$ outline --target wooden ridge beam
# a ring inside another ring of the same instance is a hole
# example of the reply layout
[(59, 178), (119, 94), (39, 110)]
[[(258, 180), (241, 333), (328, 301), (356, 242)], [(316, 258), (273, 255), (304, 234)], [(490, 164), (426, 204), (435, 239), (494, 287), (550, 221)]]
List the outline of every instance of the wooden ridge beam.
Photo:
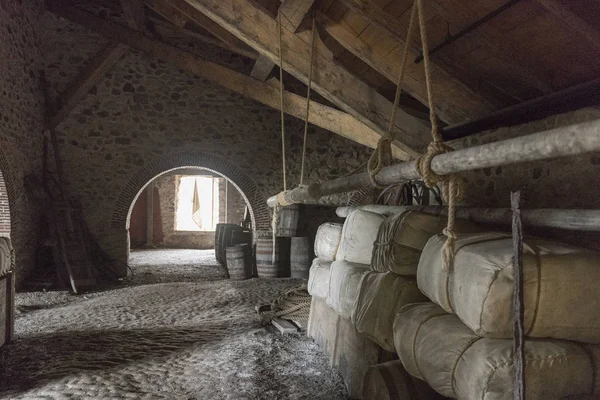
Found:
[[(435, 93), (436, 105), (438, 116), (446, 122), (462, 122), (490, 112), (494, 109), (489, 102), (476, 94), (455, 79), (450, 79), (448, 75), (436, 69), (432, 75)], [(378, 54), (364, 42), (353, 34), (340, 23), (334, 21), (321, 12), (317, 12), (317, 20), (320, 27), (343, 47), (391, 81), (397, 83), (402, 57), (402, 52), (391, 52), (388, 56), (384, 57)], [(408, 59), (402, 88), (408, 93), (424, 105), (428, 105), (426, 85), (422, 77), (422, 65), (412, 63), (412, 57)], [(399, 48), (403, 49), (404, 41)]]
[[(313, 79), (312, 86), (316, 92), (343, 110), (352, 115), (376, 131), (385, 134), (392, 109), (392, 103), (337, 63), (333, 58), (331, 53), (321, 41), (317, 40), (315, 44)], [(175, 4), (184, 3), (191, 5), (275, 63), (279, 60), (278, 25), (276, 21), (255, 8), (245, 0), (173, 0)], [(284, 69), (289, 73), (306, 84), (309, 68), (311, 47), (310, 32), (293, 33), (284, 26), (282, 30)], [(398, 110), (397, 116), (393, 129), (396, 139), (396, 144), (413, 157), (418, 156), (429, 140), (430, 130), (426, 123), (408, 114), (402, 110)]]
[[(126, 45), (146, 53), (150, 56), (164, 61), (215, 83), (232, 91), (246, 96), (275, 109), (280, 109), (279, 91), (278, 87), (255, 79), (212, 62), (205, 60), (200, 57), (146, 36), (113, 22), (76, 8), (57, 4), (51, 4), (47, 6), (51, 12), (89, 29), (114, 41), (120, 40)], [(379, 137), (378, 133), (352, 116), (335, 109), (316, 102), (311, 102), (309, 118), (310, 123), (338, 134), (356, 142), (372, 148), (376, 147)], [(286, 91), (284, 94), (285, 112), (299, 118), (304, 118), (306, 109), (306, 98)], [(393, 156), (399, 159), (408, 159), (407, 154), (399, 148), (393, 147)]]

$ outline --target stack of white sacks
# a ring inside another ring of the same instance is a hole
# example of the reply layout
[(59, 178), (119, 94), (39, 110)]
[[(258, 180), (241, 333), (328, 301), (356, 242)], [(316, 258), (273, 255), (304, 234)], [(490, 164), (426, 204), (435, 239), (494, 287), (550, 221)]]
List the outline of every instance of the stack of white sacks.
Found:
[[(513, 353), (512, 330), (513, 252), (511, 235), (498, 233), (461, 234), (456, 245), (457, 253), (451, 270), (444, 269), (442, 253), (445, 237), (440, 235), (429, 240), (420, 259), (417, 277), (419, 288), (433, 303), (414, 304), (403, 307), (397, 315), (394, 324), (394, 340), (398, 354), (408, 372), (426, 381), (437, 391), (445, 396), (466, 399), (511, 399), (513, 395)], [(524, 242), (524, 290), (526, 343), (525, 348), (525, 377), (527, 397), (533, 399), (559, 399), (571, 396), (600, 394), (600, 346), (594, 345), (600, 343), (600, 253), (547, 240), (526, 238)]]
[[(350, 214), (342, 227), (338, 224), (325, 224), (319, 228), (315, 244), (316, 258), (311, 268), (308, 289), (314, 300), (321, 300), (341, 318), (350, 320), (356, 331), (389, 352), (397, 352), (402, 363), (410, 374), (425, 381), (441, 395), (463, 399), (512, 399), (512, 253), (512, 240), (509, 234), (481, 233), (483, 228), (465, 221), (457, 221), (457, 252), (453, 267), (448, 271), (444, 270), (442, 252), (445, 236), (440, 234), (446, 224), (446, 218), (412, 211), (387, 217), (359, 209)], [(593, 345), (600, 343), (600, 253), (540, 239), (526, 239), (524, 247), (526, 358), (527, 397), (534, 399), (555, 399), (600, 393), (600, 346)], [(324, 335), (335, 335), (335, 328)]]

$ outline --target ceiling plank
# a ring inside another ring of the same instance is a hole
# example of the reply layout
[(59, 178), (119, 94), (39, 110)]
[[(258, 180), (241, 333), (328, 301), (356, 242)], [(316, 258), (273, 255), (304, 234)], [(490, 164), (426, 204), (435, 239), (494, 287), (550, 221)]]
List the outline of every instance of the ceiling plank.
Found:
[[(114, 41), (119, 41), (152, 57), (159, 59), (211, 81), (232, 91), (246, 96), (275, 109), (280, 109), (279, 86), (260, 81), (164, 43), (110, 21), (76, 8), (57, 4), (49, 4), (48, 9), (53, 13), (85, 27)], [(310, 108), (309, 119), (310, 123), (338, 134), (368, 147), (375, 148), (380, 134), (352, 116), (335, 109), (313, 101)], [(306, 110), (306, 99), (301, 96), (285, 91), (284, 96), (285, 112), (299, 118), (304, 118)], [(397, 147), (393, 147), (393, 157), (404, 160), (410, 158), (405, 152)]]
[(568, 7), (567, 2), (563, 2), (555, 0), (537, 0), (539, 4), (540, 4), (550, 12), (563, 21), (572, 29), (579, 33), (587, 39), (599, 49), (600, 49), (600, 32), (594, 27), (580, 17)]
[(259, 56), (257, 52), (245, 45), (243, 47), (234, 47), (212, 36), (210, 36), (187, 29), (178, 27), (166, 21), (153, 17), (149, 17), (149, 20), (153, 23), (156, 33), (164, 37), (191, 39), (192, 40), (196, 39), (202, 42), (216, 46), (251, 59), (256, 60)]
[(164, 1), (160, 0), (145, 0), (146, 4), (154, 11), (170, 22), (174, 25), (181, 28), (184, 27), (188, 20), (187, 16), (182, 13), (181, 11), (174, 7), (170, 4)]
[[(240, 41), (236, 36), (232, 34), (199, 11), (187, 3), (182, 1), (170, 1), (167, 3), (176, 8), (191, 20), (199, 25), (214, 36), (228, 44), (234, 46), (240, 46)], [(153, 0), (158, 1), (165, 2), (165, 0)]]
[[(435, 86), (436, 102), (441, 100), (439, 116), (446, 122), (453, 123), (477, 117), (496, 108), (491, 102), (473, 90), (446, 70), (444, 66), (431, 60), (431, 71)], [(397, 40), (400, 50), (406, 45), (405, 37), (399, 33), (406, 34), (406, 29), (400, 22), (399, 18), (391, 18), (388, 12), (375, 5), (363, 0), (340, 0), (340, 2), (361, 15), (372, 24), (385, 30)], [(412, 89), (407, 84), (407, 89), (413, 91), (415, 97), (426, 105), (426, 90), (422, 82), (420, 90), (416, 84)], [(413, 59), (408, 60), (409, 65), (420, 52), (420, 48), (413, 43), (409, 47)], [(401, 53), (397, 52), (390, 57), (401, 58)], [(397, 82), (397, 71), (392, 77), (392, 82)], [(349, 46), (351, 50), (357, 51), (355, 46)], [(336, 32), (340, 37), (341, 33), (337, 28)], [(445, 99), (446, 95), (450, 98)]]
[(85, 65), (78, 75), (63, 93), (59, 97), (54, 107), (54, 110), (48, 121), (48, 128), (53, 129), (65, 119), (68, 115), (83, 99), (105, 74), (123, 55), (127, 51), (128, 47), (122, 44), (109, 43)]
[[(465, 121), (485, 114), (493, 110), (493, 106), (484, 99), (473, 92), (455, 79), (447, 79), (447, 74), (440, 74), (437, 70), (431, 75), (435, 92), (436, 107), (439, 117), (448, 123)], [(355, 36), (341, 24), (330, 19), (324, 14), (318, 11), (317, 18), (320, 27), (345, 48), (357, 57), (391, 81), (397, 83), (402, 57), (401, 51), (389, 53), (387, 57), (383, 57), (363, 41)], [(422, 72), (413, 64), (412, 60), (408, 60), (402, 87), (405, 91), (425, 105), (427, 105), (427, 92), (425, 82), (421, 79)]]
[(284, 0), (279, 9), (279, 11), (283, 16), (286, 23), (291, 31), (295, 33), (311, 8), (314, 3), (314, 0)]
[[(333, 58), (330, 52), (320, 40), (315, 41), (314, 65), (312, 86), (317, 93), (380, 133), (384, 135), (391, 113), (392, 103), (337, 63)], [(183, 2), (190, 4), (259, 52), (277, 63), (279, 58), (278, 33), (278, 23), (244, 0), (173, 0), (176, 4)], [(284, 69), (289, 73), (306, 84), (310, 64), (311, 44), (311, 32), (294, 33), (283, 27), (282, 34)], [(429, 140), (430, 130), (424, 122), (399, 109), (393, 129), (396, 139), (396, 144), (415, 157), (424, 151), (426, 144)]]
[(250, 74), (253, 78), (258, 79), (264, 81), (268, 78), (275, 65), (271, 60), (263, 55), (260, 55), (257, 59)]
[[(514, 54), (514, 50), (509, 41), (504, 40), (500, 40), (494, 35), (487, 33), (484, 26), (470, 34), (469, 39), (473, 46), (488, 49), (496, 53), (495, 62), (502, 64), (502, 70), (511, 71), (513, 76), (517, 76), (522, 78), (524, 83), (534, 87), (542, 94), (552, 92), (553, 88), (546, 82), (538, 77), (538, 75), (524, 66), (516, 62)], [(465, 16), (462, 14), (468, 14), (467, 20), (472, 21), (479, 18), (468, 7), (467, 5), (460, 2), (454, 2), (449, 5), (447, 1), (439, 0), (431, 0), (429, 4), (432, 10), (456, 27), (465, 27)]]
[(121, 0), (120, 2), (124, 14), (129, 26), (137, 30), (142, 31), (145, 29), (145, 24), (146, 18), (144, 4), (144, 0)]

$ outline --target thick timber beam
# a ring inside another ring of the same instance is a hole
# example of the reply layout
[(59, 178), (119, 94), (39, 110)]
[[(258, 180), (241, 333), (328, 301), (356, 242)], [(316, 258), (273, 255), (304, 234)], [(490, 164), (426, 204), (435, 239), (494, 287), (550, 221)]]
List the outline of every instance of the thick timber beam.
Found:
[[(381, 134), (385, 133), (391, 113), (392, 103), (337, 63), (328, 48), (318, 39), (315, 44), (313, 79), (312, 86), (317, 93)], [(278, 25), (276, 21), (253, 6), (245, 0), (173, 0), (174, 4), (185, 3), (192, 6), (262, 54), (268, 57), (272, 62), (277, 63), (279, 58), (278, 35)], [(307, 84), (311, 49), (311, 36), (309, 31), (295, 33), (283, 26), (282, 34), (284, 69), (303, 82)], [(414, 157), (418, 156), (429, 140), (430, 130), (424, 122), (399, 109), (394, 128), (398, 146)]]
[[(241, 94), (273, 108), (279, 109), (280, 104), (278, 87), (255, 79), (174, 47), (151, 38), (115, 23), (74, 7), (53, 4), (48, 6), (49, 11), (69, 20), (79, 24), (113, 41), (120, 41), (129, 46), (168, 63), (213, 82), (234, 92)], [(377, 132), (350, 115), (343, 112), (316, 102), (311, 102), (309, 122), (361, 144), (372, 148), (376, 147), (379, 136)], [(286, 91), (284, 94), (285, 112), (299, 118), (304, 118), (306, 109), (306, 98)], [(396, 146), (393, 150), (394, 156), (399, 159), (407, 159), (407, 154)]]

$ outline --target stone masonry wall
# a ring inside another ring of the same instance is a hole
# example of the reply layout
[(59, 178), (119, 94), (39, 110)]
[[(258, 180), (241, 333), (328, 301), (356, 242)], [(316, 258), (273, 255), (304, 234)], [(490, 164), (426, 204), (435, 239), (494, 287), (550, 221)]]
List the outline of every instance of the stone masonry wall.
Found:
[[(253, 187), (253, 193), (244, 193), (252, 204), (262, 206), (255, 218), (263, 224), (258, 229), (269, 229), (269, 216), (264, 204), (267, 197), (282, 190), (281, 158), (279, 137), (280, 123), (278, 112), (183, 71), (134, 51), (129, 51), (57, 129), (68, 189), (82, 204), (85, 219), (102, 246), (114, 257), (124, 260), (127, 249), (126, 218), (120, 210), (128, 210), (135, 196), (122, 196), (123, 192), (136, 193), (148, 182), (134, 177), (143, 175), (146, 168), (155, 168), (157, 160), (200, 160), (215, 157), (224, 168), (243, 172), (245, 177), (234, 181), (238, 186)], [(46, 59), (46, 72), (54, 90), (60, 93), (90, 56), (104, 44), (102, 39), (47, 13), (44, 20)], [(311, 127), (308, 140), (307, 168), (309, 180), (325, 179), (329, 176), (345, 173), (364, 163), (371, 151), (326, 131)], [(299, 179), (303, 123), (289, 116), (285, 121), (287, 131), (289, 182), (294, 186)], [(203, 44), (203, 55), (240, 71), (249, 72), (251, 61)], [(214, 168), (216, 172), (229, 176), (231, 171)], [(175, 161), (163, 164), (174, 168)], [(207, 156), (196, 157), (198, 151)]]
[(25, 176), (32, 173), (39, 174), (41, 170), (41, 160), (44, 106), (42, 93), (40, 89), (39, 72), (42, 68), (40, 46), (40, 29), (43, 10), (41, 0), (24, 0), (20, 1), (0, 0), (0, 166), (6, 189), (0, 188), (0, 192), (4, 193), (1, 206), (4, 210), (6, 198), (10, 204), (11, 236), (16, 253), (17, 271), (17, 280), (20, 284), (33, 269), (37, 244), (39, 240), (39, 228), (40, 222), (37, 205), (27, 193), (24, 183)]

